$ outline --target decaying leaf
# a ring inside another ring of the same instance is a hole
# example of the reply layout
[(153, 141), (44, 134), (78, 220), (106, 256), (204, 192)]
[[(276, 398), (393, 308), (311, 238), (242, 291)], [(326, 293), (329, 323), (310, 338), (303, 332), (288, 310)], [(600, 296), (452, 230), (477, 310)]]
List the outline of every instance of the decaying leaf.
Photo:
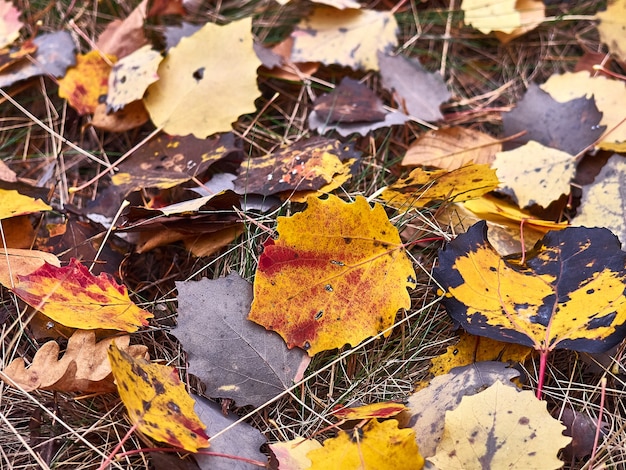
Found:
[[(200, 378), (206, 386), (205, 394), (209, 397), (234, 399), (237, 406), (252, 405), (257, 407), (284, 391), (301, 378), (304, 370), (310, 361), (307, 355), (299, 350), (288, 350), (279, 336), (246, 319), (252, 299), (252, 286), (235, 273), (227, 277), (214, 280), (205, 279), (195, 282), (177, 282), (179, 307), (178, 327), (172, 332), (180, 341), (187, 353), (189, 364), (189, 372)], [(199, 324), (212, 326), (209, 328), (198, 328)]]
[(401, 179), (391, 185), (381, 193), (381, 198), (392, 206), (405, 211), (413, 208), (424, 207), (429, 204), (438, 201), (460, 202), (479, 197), (498, 187), (499, 182), (495, 170), (490, 169), (488, 165), (480, 164), (471, 164), (452, 171), (442, 170), (425, 170), (421, 168), (414, 169), (407, 178)]
[(308, 452), (313, 450), (322, 448), (322, 446), (316, 439), (306, 439), (301, 437), (297, 437), (289, 441), (273, 443), (268, 446), (278, 461), (280, 470), (308, 470), (311, 466), (311, 461), (307, 456)]
[(440, 109), (440, 105), (449, 100), (451, 96), (441, 76), (427, 71), (415, 60), (400, 55), (392, 57), (379, 51), (378, 58), (383, 85), (389, 90), (394, 92), (399, 108), (414, 118), (426, 121), (437, 121), (443, 119)]
[(560, 348), (589, 352), (603, 352), (623, 340), (626, 335), (626, 298), (624, 294), (626, 278), (626, 253), (621, 251), (618, 239), (607, 229), (574, 227), (549, 232), (527, 256), (525, 264), (521, 265), (519, 257), (502, 259), (487, 241), (487, 228), (484, 221), (476, 224), (447, 245), (439, 254), (439, 265), (434, 272), (434, 277), (446, 293), (442, 301), (451, 317), (470, 333), (530, 346), (544, 353)]
[(176, 368), (150, 363), (144, 359), (136, 359), (120, 349), (113, 342), (107, 352), (120, 397), (126, 408), (131, 422), (136, 425), (138, 430), (158, 441), (192, 452), (209, 446), (205, 427), (194, 412), (194, 401), (185, 390), (185, 384), (180, 381)]
[(563, 457), (565, 461), (571, 461), (575, 458), (582, 459), (592, 454), (594, 446), (596, 430), (598, 424), (597, 419), (594, 419), (588, 415), (577, 411), (567, 405), (563, 410), (561, 417), (561, 422), (565, 425), (566, 429), (563, 434), (572, 438), (570, 443), (563, 451)]
[(101, 103), (96, 106), (91, 122), (91, 125), (98, 129), (111, 132), (124, 132), (138, 127), (148, 122), (149, 116), (142, 101), (138, 100), (128, 104), (118, 111), (107, 113), (105, 103)]
[(335, 410), (331, 413), (339, 419), (352, 420), (359, 420), (376, 418), (377, 419), (384, 419), (392, 417), (402, 412), (407, 410), (406, 406), (400, 403), (394, 402), (381, 402), (357, 407), (346, 407)]
[(235, 189), (240, 194), (256, 194), (269, 195), (287, 191), (305, 191), (318, 190), (331, 182), (335, 176), (345, 172), (344, 161), (358, 159), (362, 153), (354, 150), (354, 144), (344, 144), (337, 140), (320, 137), (302, 140), (265, 156), (249, 160), (246, 164), (241, 165), (238, 176), (235, 182)]
[(531, 391), (519, 391), (496, 380), (491, 387), (477, 394), (464, 397), (458, 407), (452, 411), (446, 413), (444, 434), (435, 455), (429, 459), (439, 468), (460, 468), (468, 470), (481, 470), (485, 468), (554, 469), (562, 467), (563, 462), (557, 458), (558, 451), (570, 442), (571, 438), (561, 435), (565, 428), (562, 424), (550, 416), (546, 408), (546, 402), (538, 400)]
[(398, 423), (394, 418), (380, 423), (374, 418), (362, 428), (358, 428), (348, 431), (339, 431), (337, 437), (327, 439), (323, 444), (323, 448), (311, 450), (306, 456), (312, 461), (311, 470), (325, 470), (330, 468), (353, 469), (360, 468), (386, 470), (404, 469), (409, 470), (420, 470), (424, 464), (424, 460), (419, 451), (415, 439), (413, 429), (398, 429)]
[(454, 170), (470, 163), (481, 164), (489, 164), (494, 160), (496, 153), (502, 149), (502, 144), (497, 140), (487, 134), (475, 130), (458, 127), (453, 127), (429, 131), (417, 139), (408, 149), (402, 161), (403, 166), (415, 166), (420, 165), (437, 167), (449, 170)]
[(610, 51), (617, 55), (622, 60), (626, 60), (626, 38), (624, 34), (624, 29), (626, 26), (626, 1), (622, 0), (616, 0), (608, 3), (606, 11), (596, 13), (596, 18), (600, 20), (598, 27), (601, 41), (608, 45)]
[(44, 211), (52, 210), (52, 208), (41, 200), (32, 198), (21, 194), (14, 190), (0, 189), (0, 220), (12, 217)]
[(19, 30), (22, 28), (23, 24), (19, 19), (21, 13), (18, 9), (14, 7), (12, 3), (8, 1), (2, 0), (0, 3), (0, 48), (3, 48), (13, 43), (17, 39), (19, 38)]
[(344, 123), (363, 122), (376, 122), (384, 119), (386, 112), (383, 107), (382, 101), (370, 88), (356, 80), (349, 77), (344, 77), (340, 83), (332, 92), (322, 95), (315, 100), (314, 105), (314, 110), (320, 119), (327, 122), (332, 123), (340, 122)]
[(144, 33), (144, 21), (146, 17), (147, 11), (148, 0), (142, 0), (125, 19), (116, 19), (109, 23), (105, 29), (100, 35), (96, 44), (98, 50), (106, 54), (110, 54), (114, 55), (120, 59), (130, 54), (141, 47), (145, 45), (148, 41)]
[(182, 38), (178, 45), (169, 50), (167, 57), (161, 63), (158, 70), (159, 80), (149, 87), (144, 101), (152, 120), (157, 127), (162, 127), (165, 132), (172, 135), (185, 135), (192, 134), (199, 138), (204, 138), (217, 132), (229, 131), (232, 123), (241, 115), (255, 111), (254, 99), (259, 95), (256, 80), (256, 70), (260, 63), (254, 52), (251, 30), (251, 18), (245, 18), (224, 26), (208, 23), (191, 36)]
[(130, 332), (135, 332), (141, 325), (145, 326), (153, 315), (137, 306), (130, 300), (126, 287), (116, 283), (112, 276), (102, 272), (98, 277), (92, 275), (87, 268), (73, 258), (67, 267), (56, 267), (47, 263), (38, 269), (25, 276), (18, 276), (20, 282), (12, 289), (15, 294), (27, 303), (52, 319), (66, 326), (83, 329), (112, 329)]
[(583, 186), (583, 191), (579, 213), (572, 221), (574, 226), (605, 227), (612, 231), (622, 242), (626, 244), (626, 196), (623, 189), (626, 178), (626, 158), (614, 153), (603, 167), (593, 183)]
[(31, 273), (47, 263), (53, 266), (60, 267), (60, 261), (54, 254), (42, 251), (21, 249), (8, 249), (0, 248), (0, 283), (6, 287), (11, 288), (18, 284), (19, 280), (18, 276), (24, 276)]
[(454, 368), (470, 365), (477, 362), (492, 361), (523, 363), (531, 356), (533, 350), (527, 346), (511, 343), (502, 342), (486, 337), (476, 336), (463, 332), (458, 343), (448, 347), (446, 353), (433, 358), (431, 367), (428, 372), (436, 376), (448, 373)]
[(375, 70), (379, 68), (377, 55), (378, 51), (386, 52), (397, 45), (396, 33), (398, 26), (394, 16), (391, 12), (360, 9), (351, 9), (339, 10), (335, 8), (326, 6), (316, 6), (311, 15), (303, 19), (296, 27), (292, 35), (295, 40), (292, 53), (292, 61), (297, 62), (317, 61), (327, 65), (338, 64), (350, 67), (354, 69)]
[(52, 390), (66, 392), (80, 391), (86, 393), (94, 393), (111, 392), (116, 390), (109, 361), (107, 356), (108, 348), (114, 341), (120, 349), (135, 358), (145, 358), (147, 354), (147, 347), (142, 345), (130, 345), (130, 339), (128, 335), (107, 338), (96, 342), (95, 332), (90, 331), (76, 330), (70, 338), (63, 356), (59, 359), (60, 346), (54, 341), (49, 341), (39, 348), (31, 364), (27, 368), (24, 361), (21, 357), (14, 360), (0, 373), (8, 377), (26, 391), (39, 390)]
[(346, 203), (337, 197), (329, 194), (327, 201), (309, 197), (307, 209), (291, 217), (279, 217), (277, 221), (278, 238), (266, 240), (258, 265), (254, 286), (254, 299), (248, 318), (280, 334), (290, 348), (297, 346), (304, 349), (312, 356), (320, 351), (341, 347), (347, 344), (355, 345), (367, 338), (391, 327), (398, 309), (410, 307), (410, 298), (407, 289), (415, 285), (415, 272), (403, 249), (397, 230), (389, 221), (383, 207), (376, 204), (373, 209), (363, 196), (358, 196), (353, 203)]
[(421, 454), (425, 457), (429, 457), (435, 454), (437, 446), (441, 439), (444, 429), (444, 419), (446, 412), (456, 408), (464, 396), (477, 393), (499, 380), (507, 382), (518, 376), (519, 372), (500, 362), (478, 362), (464, 367), (454, 368), (447, 374), (434, 377), (428, 386), (413, 394), (408, 400), (408, 404), (410, 416), (407, 425), (416, 432), (416, 438)]
[(559, 150), (544, 146), (534, 141), (530, 141), (522, 146), (512, 150), (497, 153), (492, 165), (501, 184), (500, 191), (512, 196), (519, 206), (523, 208), (536, 204), (547, 207), (562, 196), (570, 193), (570, 183), (576, 173), (576, 161), (570, 154)]
[(346, 137), (352, 134), (358, 134), (364, 136), (374, 130), (395, 125), (401, 125), (410, 120), (410, 117), (399, 111), (386, 111), (383, 120), (372, 122), (364, 122), (342, 123), (341, 122), (331, 123), (320, 118), (317, 113), (314, 111), (310, 113), (308, 120), (309, 128), (323, 135), (334, 130), (341, 136)]
[(85, 54), (79, 54), (76, 58), (76, 65), (68, 70), (63, 78), (59, 79), (59, 88), (58, 92), (60, 97), (67, 99), (69, 104), (81, 115), (94, 113), (100, 101), (101, 96), (106, 95), (108, 87), (108, 79), (111, 68), (111, 63), (116, 60), (116, 56), (109, 56), (103, 57), (99, 51), (95, 50)]

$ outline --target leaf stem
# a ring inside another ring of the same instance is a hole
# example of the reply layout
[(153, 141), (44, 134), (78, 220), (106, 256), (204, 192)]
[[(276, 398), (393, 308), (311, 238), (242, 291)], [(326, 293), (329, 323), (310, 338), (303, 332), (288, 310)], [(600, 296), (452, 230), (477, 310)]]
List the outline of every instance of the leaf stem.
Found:
[(133, 432), (138, 428), (136, 422), (128, 431), (109, 455), (102, 463), (98, 470), (104, 470), (112, 461), (115, 457), (118, 451), (129, 438)]
[(546, 366), (549, 352), (548, 348), (540, 351), (540, 366), (538, 378), (538, 383), (536, 395), (537, 399), (542, 400), (542, 391), (545, 380)]

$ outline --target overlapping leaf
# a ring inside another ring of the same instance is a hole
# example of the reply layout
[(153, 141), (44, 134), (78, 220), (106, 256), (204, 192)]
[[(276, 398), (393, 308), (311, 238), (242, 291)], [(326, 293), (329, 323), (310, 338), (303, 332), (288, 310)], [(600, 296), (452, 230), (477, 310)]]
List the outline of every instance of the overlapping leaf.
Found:
[(410, 307), (410, 298), (406, 288), (415, 286), (415, 272), (403, 249), (397, 230), (389, 221), (382, 207), (377, 204), (373, 209), (361, 195), (352, 203), (346, 203), (331, 194), (326, 201), (310, 197), (307, 210), (290, 217), (279, 217), (277, 229), (279, 237), (265, 241), (264, 251), (259, 260), (254, 286), (254, 300), (248, 318), (279, 333), (285, 340), (290, 348), (296, 346), (303, 348), (312, 356), (319, 351), (341, 347), (347, 343), (353, 345), (392, 326), (397, 310)]
[(39, 199), (35, 199), (21, 194), (14, 190), (10, 190), (0, 189), (0, 220), (16, 216), (42, 211), (53, 210), (50, 206)]

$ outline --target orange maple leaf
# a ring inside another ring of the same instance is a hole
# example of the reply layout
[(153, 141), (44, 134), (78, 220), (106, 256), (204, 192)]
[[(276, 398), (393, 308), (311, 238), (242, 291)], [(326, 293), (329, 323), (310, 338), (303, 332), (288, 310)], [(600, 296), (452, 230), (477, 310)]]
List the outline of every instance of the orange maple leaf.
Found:
[(332, 195), (326, 200), (309, 197), (307, 210), (290, 217), (278, 217), (279, 238), (266, 241), (259, 262), (254, 285), (254, 299), (248, 318), (280, 334), (290, 347), (299, 346), (312, 355), (320, 351), (341, 347), (347, 343), (355, 345), (365, 339), (391, 327), (399, 308), (410, 308), (410, 298), (406, 288), (415, 286), (415, 272), (405, 252), (396, 228), (390, 223), (382, 206), (376, 205), (372, 208), (362, 196), (357, 197), (354, 203), (347, 203)]
[(47, 263), (27, 276), (18, 276), (20, 282), (12, 289), (15, 294), (27, 303), (55, 321), (69, 327), (84, 329), (112, 329), (130, 332), (138, 331), (139, 326), (145, 326), (153, 315), (137, 306), (130, 300), (126, 287), (118, 284), (110, 275), (103, 273), (96, 277), (89, 272), (86, 267), (79, 263), (76, 259), (72, 259), (67, 267), (56, 267)]

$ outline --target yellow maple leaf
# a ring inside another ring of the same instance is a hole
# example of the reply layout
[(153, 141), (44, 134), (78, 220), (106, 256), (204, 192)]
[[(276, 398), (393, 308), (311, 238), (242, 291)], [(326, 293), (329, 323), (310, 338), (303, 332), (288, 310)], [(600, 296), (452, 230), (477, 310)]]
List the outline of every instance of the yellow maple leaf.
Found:
[(341, 347), (347, 343), (353, 345), (392, 326), (398, 309), (410, 307), (410, 298), (406, 288), (415, 286), (415, 272), (404, 251), (397, 229), (390, 223), (382, 206), (376, 204), (373, 209), (361, 195), (352, 203), (346, 203), (337, 197), (329, 194), (327, 201), (309, 197), (307, 210), (290, 217), (279, 217), (277, 229), (280, 237), (266, 241), (257, 270), (254, 285), (254, 296), (249, 319), (279, 333), (290, 347), (298, 346), (306, 350), (311, 356), (320, 351)]
[(138, 327), (148, 323), (147, 319), (152, 317), (152, 314), (138, 307), (130, 300), (125, 286), (117, 284), (111, 276), (105, 273), (95, 277), (81, 264), (73, 258), (69, 265), (61, 268), (46, 264), (25, 276), (18, 276), (19, 282), (13, 289), (14, 293), (27, 303), (55, 321), (66, 326), (83, 329), (112, 329), (130, 332), (137, 331)]
[(107, 94), (108, 84), (108, 79), (111, 68), (110, 64), (116, 60), (115, 56), (107, 55), (105, 59), (99, 51), (94, 50), (86, 54), (79, 54), (76, 58), (76, 65), (68, 69), (64, 77), (58, 80), (59, 84), (58, 92), (60, 97), (67, 99), (69, 104), (81, 115), (94, 113), (101, 97)]
[(0, 189), (0, 220), (16, 216), (38, 212), (52, 210), (52, 207), (51, 207), (39, 199), (35, 199), (21, 194), (14, 190), (10, 190)]
[(193, 452), (209, 446), (208, 437), (205, 432), (206, 427), (194, 413), (194, 401), (186, 391), (185, 386), (180, 380), (176, 368), (149, 363), (143, 359), (136, 359), (119, 349), (114, 343), (110, 346), (108, 354), (120, 397), (126, 408), (132, 423), (136, 425), (138, 430), (158, 441)]
[(231, 129), (231, 123), (241, 115), (255, 111), (254, 99), (259, 95), (256, 78), (256, 70), (261, 64), (253, 49), (251, 17), (222, 26), (209, 23), (192, 35), (181, 39), (178, 45), (172, 48), (160, 65), (158, 71), (160, 79), (149, 87), (144, 102), (152, 120), (157, 127), (162, 127), (165, 132), (172, 135), (185, 135), (192, 134), (199, 138)]
[(322, 448), (313, 450), (306, 454), (312, 463), (310, 470), (345, 469), (384, 470), (420, 470), (424, 464), (424, 458), (420, 455), (415, 438), (415, 432), (411, 429), (398, 429), (398, 422), (393, 419), (379, 422), (374, 418), (362, 428), (356, 428), (350, 431), (340, 431), (336, 437), (325, 440)]

